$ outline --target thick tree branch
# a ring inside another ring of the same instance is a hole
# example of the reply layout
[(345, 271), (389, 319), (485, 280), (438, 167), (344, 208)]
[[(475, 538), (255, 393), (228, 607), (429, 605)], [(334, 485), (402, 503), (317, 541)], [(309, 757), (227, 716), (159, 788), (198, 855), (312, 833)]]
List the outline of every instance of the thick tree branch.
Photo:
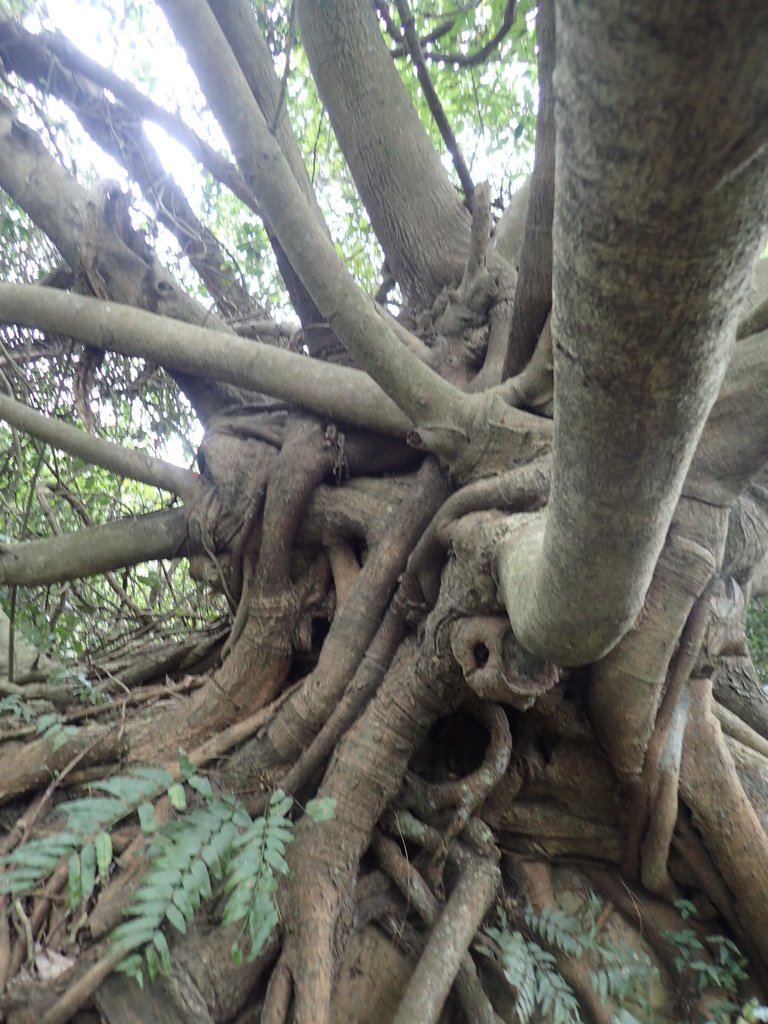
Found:
[(313, 360), (302, 355), (136, 309), (38, 286), (0, 284), (0, 321), (66, 334), (95, 347), (151, 360), (169, 368), (270, 394), (344, 422), (399, 436), (406, 435), (411, 423), (365, 374), (355, 370)]
[(196, 493), (199, 487), (198, 480), (194, 473), (142, 452), (128, 449), (120, 445), (92, 435), (64, 422), (50, 418), (5, 395), (0, 395), (0, 419), (44, 441), (52, 446), (123, 477), (143, 482), (189, 499)]
[[(175, 116), (163, 111), (140, 93), (88, 58), (61, 36), (45, 33), (35, 36), (11, 20), (0, 24), (0, 56), (5, 66), (68, 104), (97, 144), (123, 164), (157, 212), (159, 220), (174, 233), (186, 255), (225, 315), (255, 315), (262, 312), (242, 286), (213, 233), (200, 222), (183, 192), (166, 170), (146, 135), (141, 120), (146, 117), (177, 128), (173, 135), (217, 172), (215, 176), (226, 185), (238, 187), (237, 195), (247, 197), (250, 206), (258, 211), (255, 201), (240, 172), (199, 139)], [(133, 105), (128, 107), (112, 102), (103, 91), (84, 79), (85, 75)]]
[[(27, 213), (39, 228), (46, 233), (73, 269), (79, 268), (86, 223), (94, 216), (89, 210), (90, 198), (67, 171), (48, 153), (38, 137), (15, 117), (9, 105), (0, 97), (0, 185)], [(133, 239), (137, 252), (117, 233), (116, 226), (101, 218), (97, 244), (93, 236), (93, 264), (115, 301), (152, 309), (179, 320), (208, 325), (224, 331), (230, 330), (216, 315), (188, 296), (161, 266), (147, 247)], [(223, 406), (232, 406), (240, 401), (237, 391), (196, 377), (176, 377), (203, 423)]]
[(471, 223), (411, 102), (384, 43), (372, 5), (354, 0), (298, 0), (298, 12), (303, 42), (317, 87), (328, 111), (332, 125), (389, 266), (406, 293), (423, 304), (430, 303), (443, 285), (456, 282), (462, 274)]
[[(768, 201), (768, 147), (766, 141), (768, 9), (745, 0), (701, 7), (683, 0), (652, 10), (606, 0), (587, 6), (564, 0), (557, 4), (557, 140), (553, 333), (556, 388), (553, 482), (545, 532), (532, 523), (528, 544), (520, 537), (501, 549), (498, 567), (504, 599), (514, 631), (524, 646), (559, 664), (597, 661), (632, 626), (639, 612), (699, 436), (726, 371), (740, 306), (763, 241)], [(713, 101), (721, 114), (712, 122)]]
[(255, 99), (312, 210), (320, 223), (327, 230), (303, 157), (285, 109), (280, 101), (281, 85), (276, 75), (272, 56), (255, 19), (252, 4), (247, 0), (209, 0), (209, 5), (227, 40)]
[(45, 585), (102, 573), (161, 558), (172, 558), (186, 553), (187, 527), (185, 509), (174, 508), (87, 528), (46, 540), (0, 546), (0, 582), (6, 585), (26, 586)]
[[(10, 60), (10, 68), (27, 78), (33, 77), (47, 91), (52, 84), (49, 76), (61, 71), (51, 58), (57, 58), (63, 66), (108, 90), (120, 101), (142, 118), (154, 122), (184, 146), (213, 176), (258, 213), (255, 201), (239, 170), (199, 136), (176, 114), (161, 107), (133, 86), (85, 54), (62, 34), (43, 32), (36, 36), (28, 32), (15, 21), (9, 19), (0, 24), (0, 55), (5, 63)], [(38, 67), (27, 65), (27, 71), (14, 65), (20, 53), (36, 63)]]
[[(275, 71), (272, 55), (259, 27), (249, 0), (209, 0), (209, 5), (228, 42), (252, 93), (313, 213), (324, 230), (328, 230), (298, 144), (281, 98), (282, 88)], [(312, 327), (323, 319), (269, 223), (265, 219), (265, 228), (293, 305), (311, 338)], [(291, 20), (295, 19), (295, 5), (291, 4)]]
[(550, 311), (552, 300), (552, 228), (554, 204), (555, 155), (555, 100), (553, 82), (556, 37), (555, 18), (555, 0), (542, 0), (538, 7), (537, 22), (539, 98), (534, 161), (522, 244), (519, 254), (519, 278), (514, 300), (511, 325), (503, 376), (508, 377), (520, 373), (531, 357)]
[(162, 6), (187, 53), (210, 102), (233, 147), (247, 181), (251, 184), (292, 264), (333, 330), (359, 363), (417, 426), (440, 427), (459, 433), (466, 428), (472, 402), (408, 351), (376, 312), (374, 304), (356, 285), (337, 255), (334, 246), (311, 213), (304, 196), (278, 146), (219, 27), (207, 5), (200, 0), (161, 0)]

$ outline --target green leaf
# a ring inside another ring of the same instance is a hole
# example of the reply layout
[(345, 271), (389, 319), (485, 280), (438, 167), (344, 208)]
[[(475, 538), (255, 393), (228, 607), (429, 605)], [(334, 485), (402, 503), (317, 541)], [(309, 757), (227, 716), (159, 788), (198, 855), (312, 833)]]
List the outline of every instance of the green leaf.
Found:
[(253, 913), (249, 919), (249, 935), (251, 946), (248, 959), (252, 961), (262, 952), (278, 922), (278, 918), (274, 903), (272, 901), (260, 908), (260, 913)]
[(145, 898), (143, 893), (139, 892), (134, 898), (128, 909), (132, 916), (138, 919), (143, 919), (147, 921), (154, 921), (157, 927), (166, 913), (168, 903), (168, 899)]
[[(75, 800), (61, 804), (57, 809), (66, 815), (71, 828), (84, 830), (82, 822), (98, 822), (102, 825), (117, 820), (125, 814), (125, 807), (122, 800), (109, 797), (89, 797)], [(76, 827), (76, 822), (80, 823)]]
[(265, 860), (273, 870), (277, 871), (285, 876), (289, 875), (289, 868), (287, 863), (282, 855), (279, 851), (268, 847), (265, 851), (264, 856)]
[(140, 825), (142, 832), (146, 835), (154, 833), (157, 829), (157, 823), (154, 804), (145, 802), (138, 806), (137, 811)]
[(147, 966), (148, 975), (151, 982), (155, 981), (159, 973), (160, 967), (158, 956), (154, 946), (148, 944), (145, 949), (144, 953)]
[(180, 783), (175, 783), (168, 788), (167, 793), (170, 802), (173, 808), (178, 811), (182, 811), (187, 807), (186, 794), (184, 788)]
[(336, 802), (335, 798), (326, 797), (309, 800), (306, 806), (306, 813), (315, 823), (319, 823), (335, 819)]
[(212, 894), (209, 875), (204, 862), (198, 860), (193, 863), (191, 867), (191, 874), (194, 879), (195, 884), (203, 899), (207, 899), (211, 898)]
[(186, 934), (186, 921), (184, 916), (175, 904), (171, 903), (165, 908), (165, 914), (168, 920), (176, 930), (183, 934)]
[(112, 933), (111, 938), (115, 948), (128, 950), (137, 948), (151, 941), (156, 928), (155, 923), (142, 919), (137, 919), (121, 923)]
[(69, 857), (68, 864), (68, 906), (70, 910), (74, 910), (80, 905), (83, 893), (82, 891), (80, 861), (79, 855), (75, 852)]
[(186, 781), (191, 783), (191, 779), (195, 776), (196, 772), (195, 766), (193, 765), (186, 752), (182, 751), (180, 754), (179, 762), (180, 774)]
[(278, 789), (271, 795), (269, 803), (267, 816), (281, 817), (284, 818), (288, 815), (293, 805), (293, 798), (285, 794), (282, 790)]
[(166, 938), (162, 931), (158, 930), (153, 937), (153, 944), (159, 955), (162, 974), (167, 975), (171, 969), (171, 959), (170, 952)]
[(123, 973), (134, 979), (142, 990), (144, 983), (143, 960), (140, 954), (130, 954), (113, 969), (117, 972)]
[(100, 832), (96, 837), (94, 842), (96, 853), (96, 859), (99, 878), (103, 885), (107, 880), (109, 870), (112, 860), (112, 842), (109, 833), (105, 832)]
[(166, 790), (173, 782), (173, 777), (166, 771), (161, 769), (145, 766), (137, 766), (132, 769), (131, 774), (137, 778), (141, 779), (152, 785), (153, 789), (159, 792)]
[(187, 781), (191, 788), (207, 799), (213, 799), (213, 790), (210, 781), (206, 776), (196, 774), (188, 776)]
[(83, 847), (81, 854), (81, 883), (82, 889), (81, 900), (84, 902), (89, 899), (94, 889), (96, 878), (96, 850), (93, 843), (89, 843)]

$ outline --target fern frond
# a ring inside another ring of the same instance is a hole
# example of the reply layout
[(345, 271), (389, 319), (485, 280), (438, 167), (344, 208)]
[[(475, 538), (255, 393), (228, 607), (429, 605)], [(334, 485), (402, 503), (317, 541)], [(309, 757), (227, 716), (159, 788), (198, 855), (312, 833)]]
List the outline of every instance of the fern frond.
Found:
[(507, 979), (516, 991), (516, 1012), (522, 1024), (528, 1024), (536, 1010), (540, 1010), (552, 1024), (583, 1024), (578, 1001), (571, 988), (558, 972), (554, 955), (516, 931), (510, 931), (506, 918), (502, 915), (500, 928), (487, 928), (487, 934), (497, 942), (501, 955), (501, 965)]
[(107, 877), (112, 857), (111, 841), (107, 832), (121, 820), (136, 811), (140, 806), (168, 789), (174, 782), (169, 773), (158, 769), (139, 767), (127, 774), (92, 783), (90, 789), (100, 795), (76, 799), (60, 804), (56, 809), (66, 817), (66, 826), (63, 831), (28, 842), (0, 859), (0, 864), (7, 869), (0, 878), (0, 894), (23, 894), (31, 891), (53, 873), (62, 860), (67, 859), (69, 866), (68, 898), (71, 910), (93, 893), (97, 876), (101, 881)]
[[(279, 790), (272, 795), (265, 815), (249, 825), (233, 844), (232, 856), (228, 864), (225, 890), (228, 894), (223, 916), (223, 924), (242, 920), (250, 942), (249, 960), (253, 960), (262, 950), (279, 919), (275, 899), (277, 884), (275, 873), (286, 875), (288, 871), (285, 855), (286, 846), (293, 840), (292, 823), (288, 817), (294, 801)], [(236, 944), (233, 954), (238, 957), (240, 947)]]
[(550, 946), (555, 947), (570, 956), (579, 957), (583, 954), (585, 945), (582, 927), (578, 919), (568, 914), (556, 907), (545, 907), (538, 915), (531, 906), (527, 906), (525, 912), (526, 924)]
[[(152, 981), (159, 972), (166, 973), (170, 966), (170, 954), (162, 926), (165, 920), (183, 934), (203, 901), (212, 896), (210, 864), (217, 863), (239, 834), (238, 821), (242, 821), (243, 810), (232, 802), (220, 799), (193, 810), (181, 818), (167, 823), (156, 834), (148, 851), (150, 865), (125, 914), (129, 919), (115, 929), (111, 937), (113, 948), (129, 951), (142, 947), (149, 977)], [(129, 957), (116, 969), (135, 977), (140, 970), (135, 957)]]

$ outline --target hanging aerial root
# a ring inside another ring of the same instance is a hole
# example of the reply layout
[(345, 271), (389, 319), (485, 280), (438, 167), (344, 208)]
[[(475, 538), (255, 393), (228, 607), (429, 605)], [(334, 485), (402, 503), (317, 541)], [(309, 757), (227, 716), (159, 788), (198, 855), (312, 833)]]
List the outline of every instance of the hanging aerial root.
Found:
[(650, 892), (672, 896), (672, 883), (667, 871), (666, 864), (677, 815), (677, 793), (680, 762), (688, 709), (687, 683), (699, 657), (709, 620), (712, 590), (710, 585), (695, 602), (681, 635), (679, 646), (671, 665), (668, 684), (648, 747), (641, 780), (634, 793), (623, 865), (628, 877), (637, 878), (639, 864), (643, 883)]
[(264, 767), (293, 761), (314, 738), (337, 705), (373, 639), (411, 551), (434, 513), (450, 491), (448, 481), (435, 460), (428, 459), (419, 471), (410, 493), (393, 516), (386, 535), (370, 552), (345, 601), (338, 608), (316, 666), (294, 698), (289, 702), (262, 736), (242, 749), (229, 765), (228, 776), (238, 786), (249, 787), (254, 785)]
[[(477, 858), (463, 871), (440, 916), (434, 925), (421, 958), (412, 976), (392, 1024), (437, 1024), (445, 1001), (468, 953), (469, 945), (492, 904), (501, 880), (501, 874), (497, 864)], [(488, 1010), (487, 1000), (481, 1006)], [(479, 1018), (467, 1016), (473, 1021)]]
[[(745, 931), (752, 940), (765, 970), (768, 966), (768, 902), (764, 899), (768, 888), (768, 836), (744, 792), (733, 761), (712, 708), (712, 687), (709, 679), (692, 679), (690, 714), (684, 742), (680, 779), (680, 794), (692, 812), (694, 823), (705, 838), (707, 848), (734, 898), (736, 912)], [(749, 850), (749, 856), (744, 857), (744, 850)]]

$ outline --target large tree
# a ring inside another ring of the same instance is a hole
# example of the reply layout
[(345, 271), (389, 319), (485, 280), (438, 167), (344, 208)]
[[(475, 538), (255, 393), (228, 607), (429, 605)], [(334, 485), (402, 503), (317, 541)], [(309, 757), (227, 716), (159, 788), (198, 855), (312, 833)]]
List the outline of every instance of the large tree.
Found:
[[(737, 1002), (768, 991), (768, 705), (744, 637), (748, 601), (765, 590), (763, 558), (768, 550), (768, 276), (761, 263), (768, 207), (768, 6), (751, 0), (541, 1), (535, 15), (538, 108), (531, 178), (501, 203), (461, 154), (488, 102), (511, 167), (526, 136), (510, 83), (532, 53), (533, 14), (509, 2), (466, 7), (404, 0), (293, 0), (288, 8), (239, 0), (157, 0), (206, 98), (182, 97), (175, 113), (33, 20), (15, 3), (0, 25), (5, 97), (0, 103), (0, 183), (4, 196), (6, 283), (0, 284), (6, 491), (0, 580), (8, 589), (6, 709), (32, 720), (0, 744), (0, 796), (8, 808), (0, 967), (9, 1019), (192, 1022), (466, 1021), (727, 1019), (744, 952), (751, 981)], [(132, 180), (143, 217), (166, 232), (154, 247), (118, 182), (79, 180), (50, 120), (62, 101)], [(189, 149), (208, 174), (204, 195), (186, 196), (150, 144), (143, 122), (154, 121)], [(40, 657), (15, 634), (26, 594), (37, 594), (37, 622), (65, 623), (74, 668)], [(194, 473), (141, 450), (141, 437), (197, 419), (205, 430)], [(229, 251), (233, 239), (273, 254), (280, 275), (239, 274)], [(357, 258), (338, 255), (358, 246), (385, 259), (378, 289)], [(139, 970), (167, 973), (143, 993), (116, 966)], [(185, 259), (175, 278), (163, 261), (172, 237)], [(103, 695), (93, 717), (71, 705), (84, 692)], [(184, 558), (203, 595), (172, 579)], [(108, 939), (137, 890), (140, 909)], [(356, 212), (344, 238), (333, 205)], [(328, 161), (322, 203), (312, 185), (321, 162)], [(48, 970), (16, 974), (43, 951)], [(150, 510), (156, 487), (180, 499)], [(116, 501), (103, 494), (114, 477), (125, 481)]]

